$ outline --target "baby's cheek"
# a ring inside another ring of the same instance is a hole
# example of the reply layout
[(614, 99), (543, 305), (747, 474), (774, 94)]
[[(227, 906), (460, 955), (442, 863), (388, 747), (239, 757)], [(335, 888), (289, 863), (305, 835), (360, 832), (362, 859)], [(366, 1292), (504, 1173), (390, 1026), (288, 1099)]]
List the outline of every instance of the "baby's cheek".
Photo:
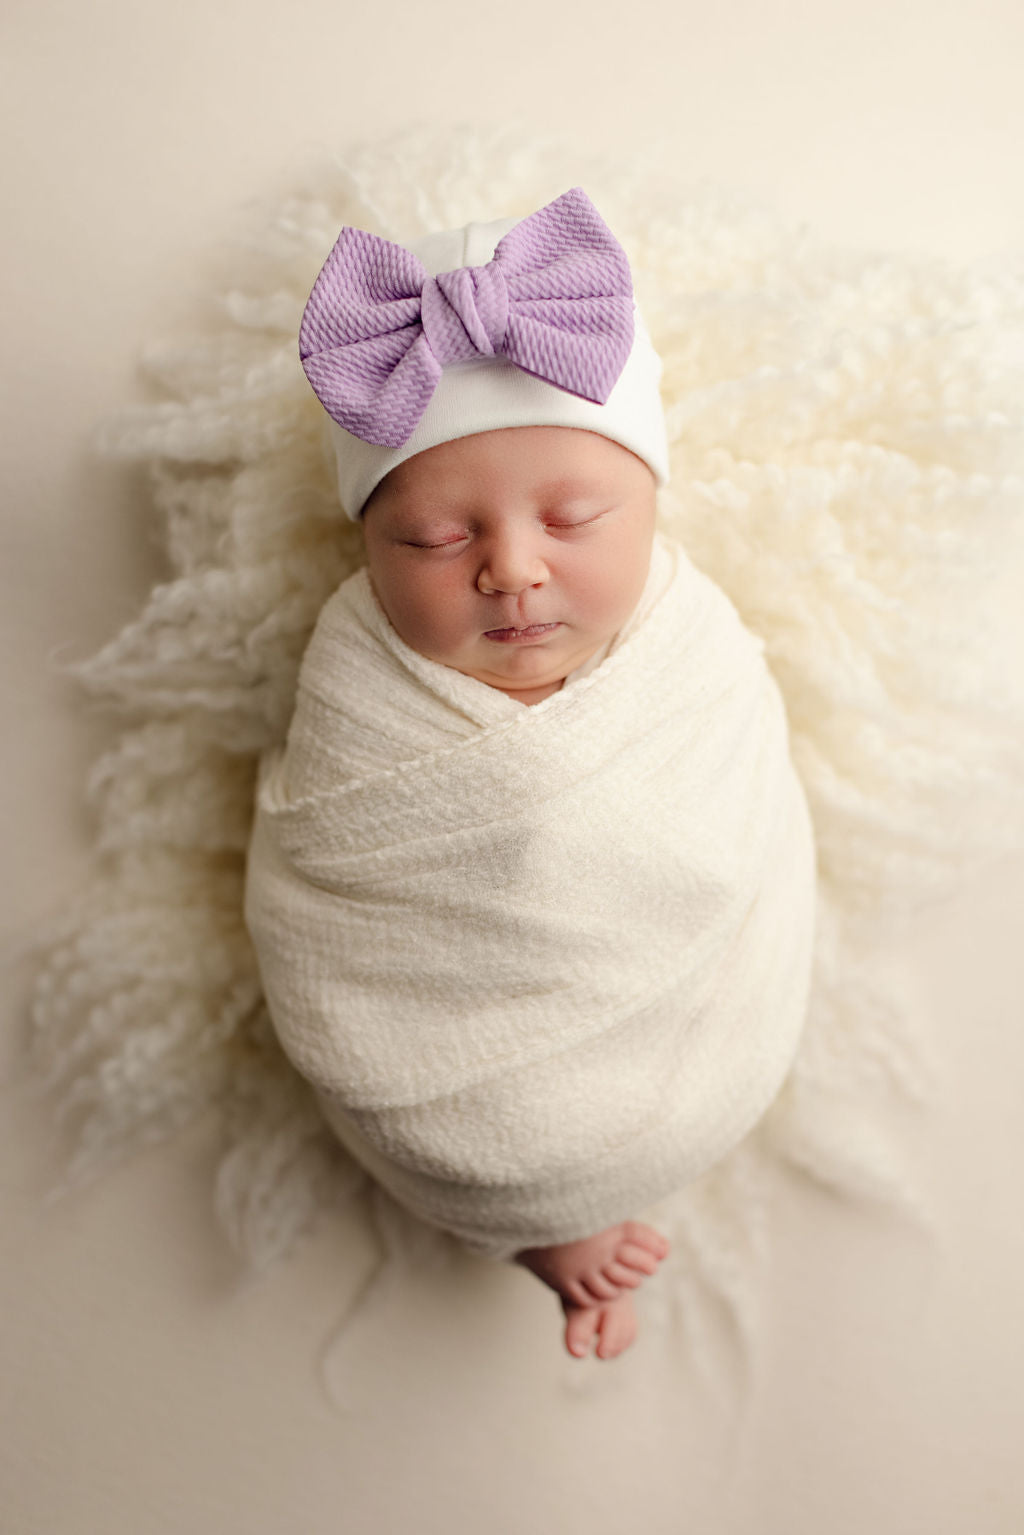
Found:
[(643, 587), (644, 578), (632, 569), (632, 563), (626, 556), (616, 568), (602, 567), (580, 585), (579, 598), (584, 613), (595, 628), (607, 632), (609, 638), (625, 622), (635, 607)]
[(413, 649), (427, 656), (442, 657), (457, 647), (464, 637), (466, 626), (457, 592), (451, 587), (451, 583), (433, 582), (414, 592), (406, 594), (403, 601), (396, 603), (396, 613), (388, 615), (401, 638)]

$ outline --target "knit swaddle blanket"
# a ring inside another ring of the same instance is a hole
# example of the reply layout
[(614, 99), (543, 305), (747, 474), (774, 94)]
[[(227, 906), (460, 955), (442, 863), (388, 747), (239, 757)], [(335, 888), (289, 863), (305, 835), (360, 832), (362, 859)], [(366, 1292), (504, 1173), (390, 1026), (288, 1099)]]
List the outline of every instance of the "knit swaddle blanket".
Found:
[(762, 652), (727, 598), (673, 543), (657, 539), (645, 600), (598, 667), (532, 708), (410, 650), (389, 625), (364, 570), (349, 578), (324, 607), (304, 660), (289, 740), (263, 758), (248, 870), (246, 912), (275, 1029), (344, 1146), (410, 1211), (492, 1257), (583, 1236), (636, 1213), (711, 1167), (752, 1128), (777, 1094), (797, 1049), (807, 1001), (814, 923), (815, 858), (808, 810), (789, 756), (785, 709)]

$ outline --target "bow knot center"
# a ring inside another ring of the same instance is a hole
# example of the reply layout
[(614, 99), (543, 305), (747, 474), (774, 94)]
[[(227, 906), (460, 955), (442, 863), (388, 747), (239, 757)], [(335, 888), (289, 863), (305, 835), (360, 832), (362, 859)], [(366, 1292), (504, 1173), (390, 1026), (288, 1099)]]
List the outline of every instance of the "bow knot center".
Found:
[(499, 264), (493, 260), (485, 266), (461, 268), (426, 279), (421, 298), (421, 321), (427, 344), (441, 366), (479, 356), (494, 355), (500, 351), (506, 334), (509, 310), (508, 289)]

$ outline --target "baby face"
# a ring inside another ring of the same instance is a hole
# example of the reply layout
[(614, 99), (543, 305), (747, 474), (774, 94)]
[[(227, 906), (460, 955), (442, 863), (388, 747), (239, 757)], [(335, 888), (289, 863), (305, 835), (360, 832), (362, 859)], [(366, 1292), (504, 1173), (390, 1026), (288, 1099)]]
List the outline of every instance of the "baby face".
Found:
[(370, 574), (377, 596), (394, 629), (410, 648), (532, 705), (558, 691), (564, 678), (610, 640), (633, 613), (647, 578), (655, 520), (655, 481), (651, 469), (628, 450), (597, 434), (573, 428), (543, 426), (499, 429), (435, 446), (401, 463), (378, 485), (363, 515)]

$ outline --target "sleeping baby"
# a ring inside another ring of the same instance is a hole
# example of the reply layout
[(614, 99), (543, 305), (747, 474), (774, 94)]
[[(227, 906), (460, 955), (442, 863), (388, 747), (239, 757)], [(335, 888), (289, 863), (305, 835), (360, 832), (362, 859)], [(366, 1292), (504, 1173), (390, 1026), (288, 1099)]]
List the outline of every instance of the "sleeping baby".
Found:
[(785, 709), (762, 652), (726, 597), (656, 526), (656, 492), (669, 473), (657, 358), (636, 309), (627, 257), (583, 192), (576, 188), (529, 217), (429, 236), (412, 250), (346, 227), (312, 290), (299, 337), (304, 368), (330, 419), (342, 507), (365, 528), (366, 565), (326, 602), (304, 658), (288, 742), (262, 761), (245, 906), (274, 1027), (344, 1147), (408, 1210), (482, 1254), (523, 1263), (560, 1296), (569, 1353), (615, 1357), (636, 1335), (632, 1295), (669, 1251), (643, 1210), (713, 1166), (753, 1128), (777, 1094), (797, 1050), (807, 1004), (814, 923), (815, 857), (808, 809), (789, 756)]

